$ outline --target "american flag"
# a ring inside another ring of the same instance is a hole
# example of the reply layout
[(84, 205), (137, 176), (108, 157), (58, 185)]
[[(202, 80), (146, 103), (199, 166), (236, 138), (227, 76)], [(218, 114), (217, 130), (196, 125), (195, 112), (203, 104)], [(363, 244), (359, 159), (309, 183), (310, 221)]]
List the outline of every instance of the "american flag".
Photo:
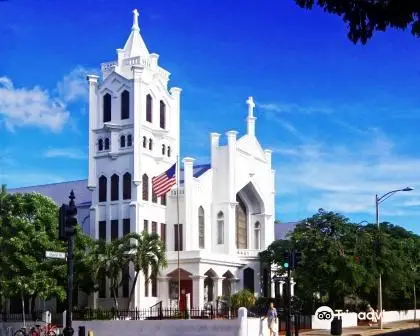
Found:
[(176, 162), (175, 164), (168, 169), (168, 170), (161, 174), (152, 178), (152, 188), (157, 197), (159, 197), (165, 194), (171, 189), (174, 184), (176, 184)]

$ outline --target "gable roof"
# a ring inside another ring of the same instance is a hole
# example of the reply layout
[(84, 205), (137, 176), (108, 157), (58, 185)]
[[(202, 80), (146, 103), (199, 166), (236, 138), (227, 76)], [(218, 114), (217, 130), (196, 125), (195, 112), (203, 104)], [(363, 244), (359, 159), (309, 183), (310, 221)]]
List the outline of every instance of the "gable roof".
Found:
[(266, 159), (264, 151), (260, 144), (255, 136), (252, 136), (247, 134), (243, 136), (237, 141), (237, 148), (243, 151), (252, 155), (261, 160), (266, 161)]
[(77, 206), (87, 205), (91, 204), (92, 193), (87, 187), (87, 179), (82, 180), (64, 182), (32, 186), (18, 188), (8, 189), (8, 193), (27, 193), (36, 192), (48, 197), (49, 197), (59, 206), (64, 203), (68, 205), (70, 191), (73, 190), (75, 194), (76, 199), (75, 199)]

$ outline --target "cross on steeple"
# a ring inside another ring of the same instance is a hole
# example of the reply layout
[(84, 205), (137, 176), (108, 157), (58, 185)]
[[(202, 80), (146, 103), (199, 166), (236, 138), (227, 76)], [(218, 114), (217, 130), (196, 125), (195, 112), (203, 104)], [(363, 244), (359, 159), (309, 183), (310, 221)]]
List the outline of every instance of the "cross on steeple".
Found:
[(137, 9), (134, 9), (133, 12), (133, 21), (132, 30), (137, 30), (137, 31), (139, 30), (138, 19), (139, 13)]
[(248, 106), (248, 115), (249, 117), (253, 117), (253, 113), (255, 106), (255, 104), (253, 100), (253, 97), (249, 97), (246, 102)]

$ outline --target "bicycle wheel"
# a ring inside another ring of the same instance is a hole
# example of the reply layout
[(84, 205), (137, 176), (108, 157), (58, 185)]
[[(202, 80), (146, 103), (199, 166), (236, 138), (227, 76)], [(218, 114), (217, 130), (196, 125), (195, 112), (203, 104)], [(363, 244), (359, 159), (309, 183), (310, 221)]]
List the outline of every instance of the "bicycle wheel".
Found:
[(14, 333), (14, 336), (27, 336), (26, 331), (26, 330), (22, 328), (18, 330)]

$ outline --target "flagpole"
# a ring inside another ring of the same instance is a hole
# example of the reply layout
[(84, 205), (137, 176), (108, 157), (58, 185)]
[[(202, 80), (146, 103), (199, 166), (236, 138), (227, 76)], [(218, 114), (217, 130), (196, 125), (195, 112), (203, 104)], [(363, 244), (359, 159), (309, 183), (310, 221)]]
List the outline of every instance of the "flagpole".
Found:
[(177, 192), (176, 196), (177, 208), (177, 232), (178, 230), (177, 237), (177, 243), (178, 247), (177, 252), (177, 256), (178, 278), (178, 309), (180, 309), (181, 287), (180, 281), (181, 277), (180, 266), (180, 240), (181, 242), (180, 235), (180, 230), (179, 201), (179, 197), (180, 175), (180, 164), (179, 155), (177, 155), (176, 170), (176, 174)]

